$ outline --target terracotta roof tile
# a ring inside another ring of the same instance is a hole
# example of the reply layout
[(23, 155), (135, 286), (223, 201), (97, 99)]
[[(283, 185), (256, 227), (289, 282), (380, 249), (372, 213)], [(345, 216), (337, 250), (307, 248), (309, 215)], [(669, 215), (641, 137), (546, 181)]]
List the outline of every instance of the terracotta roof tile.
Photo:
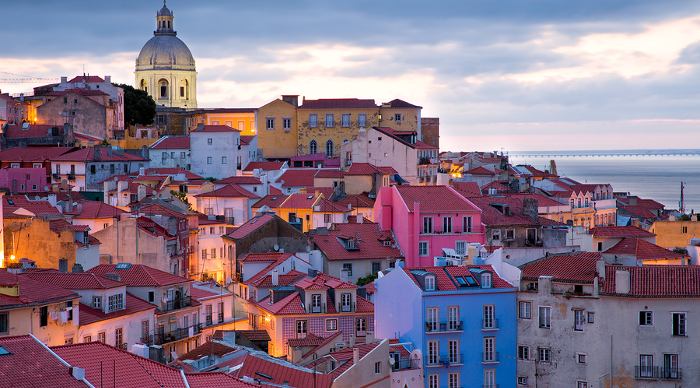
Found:
[(306, 387), (327, 388), (331, 387), (332, 379), (330, 376), (280, 360), (272, 358), (266, 355), (257, 355), (249, 354), (244, 360), (241, 367), (233, 373), (239, 378), (246, 377), (260, 381), (265, 386), (269, 385), (280, 386), (285, 384), (290, 387)]
[(321, 197), (314, 194), (300, 193), (292, 194), (279, 205), (278, 208), (295, 209), (312, 209), (315, 204), (317, 204)]
[(224, 132), (240, 132), (239, 130), (226, 125), (205, 125), (199, 124), (196, 129), (191, 132), (196, 133), (203, 133)]
[(288, 195), (280, 194), (271, 194), (262, 198), (253, 205), (252, 208), (260, 208), (264, 206), (271, 208), (276, 208), (285, 201), (288, 197)]
[(260, 161), (258, 162), (251, 162), (247, 165), (243, 171), (252, 171), (256, 169), (260, 169), (264, 171), (270, 171), (277, 170), (281, 169), (285, 162), (267, 161)]
[(68, 81), (68, 83), (101, 83), (106, 82), (101, 77), (92, 75), (85, 75), (81, 76), (77, 76)]
[(287, 169), (280, 177), (277, 181), (282, 182), (282, 187), (310, 187), (314, 186), (314, 176), (318, 169), (298, 169)]
[(266, 330), (236, 330), (236, 334), (244, 337), (251, 341), (271, 341), (271, 337), (269, 335)]
[(381, 105), (386, 105), (392, 108), (416, 108), (423, 109), (421, 108), (423, 107), (412, 104), (400, 99), (395, 99)]
[[(380, 229), (378, 224), (372, 223), (345, 223), (341, 224), (333, 224), (328, 233), (317, 233), (312, 235), (311, 239), (327, 259), (331, 261), (338, 260), (351, 260), (384, 259), (388, 258), (397, 259), (402, 257), (401, 251), (393, 246), (393, 239), (391, 235), (385, 235)], [(359, 239), (355, 245), (355, 249), (346, 249), (344, 242), (347, 238)], [(392, 245), (387, 246), (383, 244), (388, 240)]]
[[(602, 285), (602, 293), (616, 296), (674, 298), (691, 297), (695, 298), (700, 297), (700, 266), (653, 265), (632, 267), (607, 265), (605, 279)], [(628, 271), (630, 275), (630, 291), (626, 294), (617, 294), (616, 289), (616, 271)]]
[(208, 192), (195, 195), (196, 198), (241, 198), (256, 199), (261, 197), (241, 187), (237, 184), (228, 184), (220, 188), (209, 192)]
[(251, 185), (258, 185), (262, 184), (260, 178), (252, 176), (232, 176), (230, 177), (224, 178), (217, 181), (216, 183), (221, 184), (235, 184), (240, 185), (244, 184)]
[(93, 146), (95, 147), (82, 148), (75, 151), (69, 152), (52, 159), (54, 161), (65, 161), (88, 162), (106, 161), (121, 162), (144, 161), (148, 160), (119, 150), (114, 150), (106, 146)]
[(467, 198), (472, 197), (477, 197), (482, 195), (479, 185), (475, 182), (465, 182), (453, 181), (451, 184), (453, 188), (463, 196)]
[(637, 227), (629, 226), (604, 226), (602, 227), (596, 227), (591, 229), (590, 232), (595, 238), (622, 238), (626, 237), (647, 238), (653, 237), (656, 235), (652, 233)]
[(25, 148), (15, 147), (0, 151), (0, 161), (7, 162), (40, 162), (49, 161), (72, 150), (72, 147), (27, 147)]
[(125, 300), (125, 308), (121, 310), (116, 311), (105, 314), (103, 311), (81, 303), (79, 310), (79, 321), (81, 326), (91, 324), (97, 322), (114, 319), (139, 312), (150, 310), (155, 310), (156, 306), (127, 293)]
[(572, 283), (583, 283), (592, 284), (593, 280), (596, 276), (596, 262), (602, 258), (601, 252), (577, 252), (577, 253), (554, 255), (536, 260), (526, 264), (520, 267), (522, 271), (521, 280), (536, 280), (541, 276), (552, 276), (554, 281)]
[(345, 174), (348, 175), (365, 175), (382, 174), (386, 175), (397, 174), (396, 170), (391, 167), (378, 167), (373, 165), (369, 163), (359, 163), (355, 162), (351, 164), (348, 170)]
[(59, 133), (63, 133), (63, 126), (39, 124), (32, 124), (25, 128), (21, 125), (7, 125), (2, 135), (7, 139), (15, 139), (38, 138), (45, 138), (50, 135), (52, 128), (56, 128)]
[(334, 109), (338, 108), (355, 109), (378, 109), (374, 99), (341, 98), (329, 98), (331, 99), (304, 100), (302, 104), (298, 109)]
[(20, 275), (46, 284), (50, 284), (54, 286), (69, 290), (88, 290), (111, 289), (125, 286), (124, 284), (93, 273), (87, 272), (68, 273), (52, 270), (48, 271), (27, 272)]
[(88, 219), (111, 218), (115, 218), (124, 213), (126, 213), (123, 210), (100, 201), (81, 200), (72, 211), (64, 213), (71, 215), (75, 219)]
[(476, 206), (453, 189), (447, 186), (408, 186), (403, 185), (399, 186), (394, 186), (402, 198), (409, 210), (413, 212), (413, 207), (416, 202), (420, 203), (421, 212), (465, 211), (478, 212), (479, 210)]
[(234, 377), (224, 373), (214, 372), (209, 372), (205, 373), (186, 373), (185, 375), (188, 382), (189, 388), (210, 388), (214, 387), (229, 388), (252, 388), (260, 386), (247, 383), (239, 380)]
[(75, 292), (61, 288), (57, 286), (38, 281), (25, 276), (20, 276), (10, 273), (5, 269), (0, 269), (0, 285), (7, 287), (18, 287), (19, 296), (13, 296), (4, 294), (0, 294), (0, 307), (4, 309), (8, 309), (16, 307), (26, 307), (34, 305), (65, 301), (80, 297)]
[(156, 141), (150, 148), (154, 150), (171, 149), (176, 149), (189, 150), (190, 146), (190, 136), (165, 136)]
[(242, 225), (226, 235), (226, 237), (233, 239), (241, 239), (247, 237), (251, 233), (255, 231), (270, 222), (274, 221), (274, 215), (270, 214), (261, 214), (263, 215), (258, 215), (252, 218)]
[(603, 253), (609, 254), (633, 255), (638, 260), (666, 260), (685, 259), (689, 256), (672, 251), (659, 246), (642, 239), (634, 238), (623, 238), (623, 239)]
[[(118, 270), (117, 266), (120, 264), (101, 264), (89, 270), (88, 272), (104, 276), (109, 273), (114, 273), (120, 276), (120, 281), (130, 287), (155, 287), (164, 286), (189, 282), (189, 279), (174, 275), (154, 268), (139, 264), (124, 265), (124, 262)], [(127, 268), (121, 269), (122, 266)]]

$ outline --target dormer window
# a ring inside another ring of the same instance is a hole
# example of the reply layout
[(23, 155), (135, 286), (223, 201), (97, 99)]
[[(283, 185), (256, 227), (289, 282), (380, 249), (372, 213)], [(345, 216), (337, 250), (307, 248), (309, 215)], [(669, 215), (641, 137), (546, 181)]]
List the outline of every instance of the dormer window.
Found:
[(425, 277), (425, 290), (428, 291), (435, 291), (435, 277), (431, 275)]
[(492, 275), (489, 273), (482, 273), (481, 276), (481, 287), (484, 288), (491, 288), (492, 286)]

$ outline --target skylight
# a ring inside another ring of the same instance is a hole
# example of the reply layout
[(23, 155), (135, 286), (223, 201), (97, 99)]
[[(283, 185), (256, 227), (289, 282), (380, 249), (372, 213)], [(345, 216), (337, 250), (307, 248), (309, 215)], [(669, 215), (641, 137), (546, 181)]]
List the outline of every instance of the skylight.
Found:
[(9, 355), (12, 353), (10, 352), (5, 348), (1, 346), (0, 347), (0, 356), (5, 355)]
[(118, 263), (117, 265), (116, 263), (115, 269), (120, 270), (127, 270), (131, 268), (131, 263)]

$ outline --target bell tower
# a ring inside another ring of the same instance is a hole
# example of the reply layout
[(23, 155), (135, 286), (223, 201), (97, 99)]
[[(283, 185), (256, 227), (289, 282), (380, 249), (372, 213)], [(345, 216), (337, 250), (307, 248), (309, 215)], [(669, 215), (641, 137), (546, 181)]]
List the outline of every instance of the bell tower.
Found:
[(163, 6), (157, 13), (157, 28), (154, 34), (159, 35), (176, 35), (174, 28), (174, 16), (171, 10), (170, 11), (166, 4), (166, 0), (163, 1)]

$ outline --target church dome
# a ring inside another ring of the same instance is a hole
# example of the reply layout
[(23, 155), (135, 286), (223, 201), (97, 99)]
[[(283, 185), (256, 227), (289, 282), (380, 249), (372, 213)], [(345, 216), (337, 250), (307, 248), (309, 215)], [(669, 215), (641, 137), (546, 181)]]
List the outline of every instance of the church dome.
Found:
[(136, 70), (149, 70), (162, 69), (185, 70), (195, 70), (195, 60), (186, 44), (173, 34), (155, 34), (142, 48), (136, 60)]

